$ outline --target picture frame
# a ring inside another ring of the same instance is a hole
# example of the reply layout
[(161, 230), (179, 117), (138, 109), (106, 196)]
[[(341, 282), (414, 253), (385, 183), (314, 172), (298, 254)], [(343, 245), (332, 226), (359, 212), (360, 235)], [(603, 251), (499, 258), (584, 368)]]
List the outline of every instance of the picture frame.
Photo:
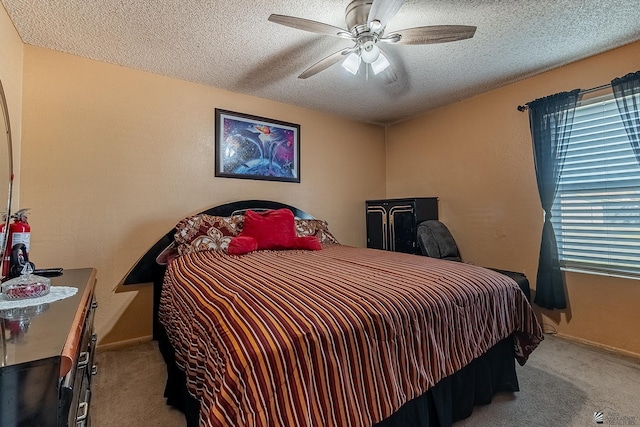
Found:
[(215, 176), (220, 177), (300, 183), (300, 125), (272, 119), (215, 108)]

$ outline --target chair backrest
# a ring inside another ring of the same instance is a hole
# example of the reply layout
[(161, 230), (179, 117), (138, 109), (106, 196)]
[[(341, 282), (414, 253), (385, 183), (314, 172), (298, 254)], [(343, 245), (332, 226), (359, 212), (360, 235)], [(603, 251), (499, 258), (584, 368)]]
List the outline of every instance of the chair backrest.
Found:
[(437, 220), (427, 220), (419, 224), (417, 230), (417, 240), (423, 255), (436, 258), (461, 262), (462, 261), (455, 241), (452, 235), (446, 226), (441, 222)]

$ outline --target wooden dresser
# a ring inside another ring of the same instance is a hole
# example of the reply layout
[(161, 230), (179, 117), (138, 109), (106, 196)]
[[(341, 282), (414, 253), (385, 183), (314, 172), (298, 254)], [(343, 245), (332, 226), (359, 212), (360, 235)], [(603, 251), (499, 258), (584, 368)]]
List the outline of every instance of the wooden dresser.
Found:
[(97, 307), (94, 296), (96, 270), (92, 268), (65, 270), (62, 276), (52, 278), (51, 286), (66, 286), (78, 288), (78, 292), (72, 297), (33, 308), (30, 319), (17, 320), (6, 314), (8, 318), (0, 317), (0, 427), (25, 426), (53, 427), (68, 426), (90, 426), (89, 408), (91, 393), (91, 378), (97, 372), (93, 362), (97, 337), (94, 332), (93, 325), (94, 314)]

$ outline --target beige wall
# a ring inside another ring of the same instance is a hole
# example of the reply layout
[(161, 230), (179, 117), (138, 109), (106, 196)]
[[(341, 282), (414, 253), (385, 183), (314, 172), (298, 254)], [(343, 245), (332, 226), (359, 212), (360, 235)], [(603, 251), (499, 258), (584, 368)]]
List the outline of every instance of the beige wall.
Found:
[[(19, 36), (2, 5), (0, 3), (0, 75), (8, 106), (12, 138), (14, 171), (16, 178), (14, 182), (14, 202), (19, 203), (21, 137), (22, 129), (21, 123), (22, 111), (22, 87), (23, 65), (23, 44)], [(5, 211), (6, 199), (2, 199), (0, 211)], [(6, 185), (5, 176), (1, 176), (0, 185)], [(0, 193), (6, 196), (6, 189)], [(1, 158), (5, 158), (3, 153)]]
[[(331, 229), (343, 243), (365, 245), (364, 202), (366, 198), (383, 197), (385, 189), (385, 146), (384, 129), (309, 110), (121, 67), (40, 48), (25, 46), (24, 67), (23, 147), (21, 196), (23, 205), (33, 210), (29, 219), (32, 227), (31, 258), (38, 266), (70, 268), (94, 265), (98, 270), (98, 296), (97, 328), (102, 344), (150, 335), (151, 303), (150, 286), (139, 287), (137, 292), (114, 293), (114, 288), (140, 256), (184, 216), (219, 204), (242, 199), (269, 199), (291, 204), (329, 222)], [(301, 124), (301, 184), (283, 183), (213, 177), (214, 108), (221, 108)]]
[[(534, 287), (543, 218), (535, 180), (528, 116), (516, 110), (516, 106), (540, 97), (567, 90), (599, 86), (615, 78), (640, 69), (640, 43), (634, 43), (430, 112), (413, 120), (388, 128), (387, 145), (387, 197), (420, 196), (438, 196), (440, 200), (440, 217), (451, 230), (466, 261), (481, 265), (526, 272)], [(566, 282), (570, 307), (563, 313), (543, 311), (546, 329), (556, 328), (561, 334), (634, 353), (640, 355), (640, 334), (636, 333), (640, 320), (640, 281), (574, 273), (566, 273)]]

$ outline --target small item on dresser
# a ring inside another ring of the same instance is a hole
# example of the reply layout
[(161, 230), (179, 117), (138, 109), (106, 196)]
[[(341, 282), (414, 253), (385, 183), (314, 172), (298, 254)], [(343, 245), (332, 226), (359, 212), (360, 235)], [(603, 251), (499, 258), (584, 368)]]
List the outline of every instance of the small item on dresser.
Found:
[(26, 263), (23, 268), (22, 273), (19, 277), (10, 280), (2, 284), (1, 289), (6, 298), (12, 300), (41, 297), (48, 294), (50, 290), (50, 279), (40, 276), (32, 274), (33, 269), (30, 263)]
[(59, 276), (63, 274), (63, 268), (48, 268), (44, 269), (34, 269), (33, 274), (39, 275), (47, 277), (55, 277)]

